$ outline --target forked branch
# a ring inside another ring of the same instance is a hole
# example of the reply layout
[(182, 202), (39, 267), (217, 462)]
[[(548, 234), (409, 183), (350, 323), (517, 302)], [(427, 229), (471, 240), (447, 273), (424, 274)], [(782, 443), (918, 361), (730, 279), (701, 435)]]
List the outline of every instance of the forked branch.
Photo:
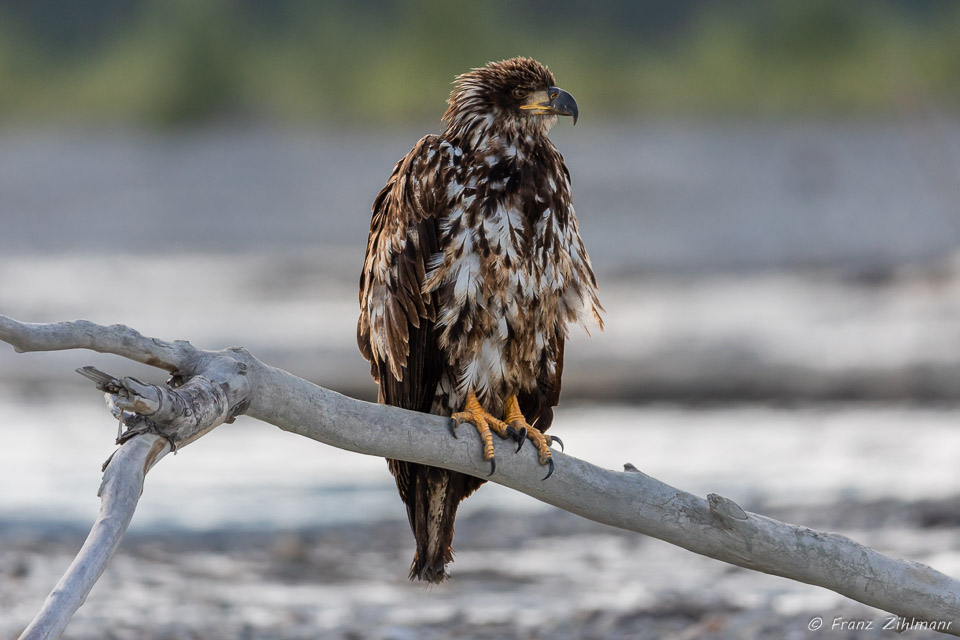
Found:
[[(241, 348), (208, 353), (183, 342), (170, 343), (145, 337), (123, 326), (106, 327), (90, 323), (24, 324), (0, 315), (0, 338), (22, 351), (86, 348), (149, 363), (174, 373), (174, 386), (162, 387), (101, 375), (98, 384), (112, 394), (116, 408), (132, 435), (120, 451), (145, 438), (138, 459), (121, 482), (139, 494), (144, 472), (175, 443), (181, 447), (241, 412), (289, 431), (350, 451), (443, 467), (485, 478), (488, 470), (473, 439), (446, 437), (449, 419), (355, 400), (317, 386), (284, 371), (266, 365)], [(862, 603), (908, 618), (936, 623), (935, 628), (960, 636), (960, 582), (922, 564), (889, 557), (841, 535), (816, 531), (747, 512), (730, 500), (713, 494), (705, 499), (672, 487), (629, 467), (626, 473), (606, 470), (561, 452), (554, 452), (557, 472), (545, 483), (531, 448), (514, 456), (499, 442), (497, 473), (489, 479), (588, 519), (649, 535), (723, 562), (827, 588)], [(56, 638), (85, 595), (60, 594), (87, 584), (75, 577), (82, 570), (95, 581), (118, 544), (137, 500), (117, 501), (130, 510), (117, 517), (123, 526), (99, 543), (104, 547), (94, 568), (77, 558), (36, 619), (62, 619), (62, 626), (39, 627), (36, 620), (21, 638)], [(102, 492), (103, 507), (93, 535), (111, 507), (108, 492)]]

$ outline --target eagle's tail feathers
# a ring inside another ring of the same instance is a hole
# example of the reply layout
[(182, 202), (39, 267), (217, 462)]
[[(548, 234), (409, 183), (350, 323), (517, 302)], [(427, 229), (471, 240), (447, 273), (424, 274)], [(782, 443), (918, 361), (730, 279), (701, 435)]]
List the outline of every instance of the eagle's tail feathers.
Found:
[(408, 574), (410, 579), (434, 584), (442, 582), (449, 577), (445, 567), (453, 560), (452, 542), (454, 534), (454, 523), (459, 503), (479, 487), (484, 481), (466, 475), (434, 467), (391, 460), (391, 469), (401, 487), (401, 496), (406, 504), (411, 528), (416, 540), (416, 552)]
[(416, 504), (414, 517), (411, 523), (416, 542), (417, 549), (410, 571), (410, 578), (431, 583), (440, 583), (448, 577), (445, 567), (453, 558), (452, 542), (454, 533), (454, 522), (459, 504), (463, 497), (463, 487), (458, 474), (438, 468), (419, 465), (415, 472), (417, 479), (414, 493)]

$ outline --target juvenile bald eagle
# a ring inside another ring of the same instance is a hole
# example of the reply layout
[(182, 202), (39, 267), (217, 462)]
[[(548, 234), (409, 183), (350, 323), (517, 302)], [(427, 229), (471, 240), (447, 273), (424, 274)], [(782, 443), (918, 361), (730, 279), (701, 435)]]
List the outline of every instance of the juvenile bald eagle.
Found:
[[(536, 60), (515, 57), (457, 76), (443, 119), (447, 127), (442, 134), (424, 136), (398, 164), (375, 200), (360, 289), (359, 346), (379, 387), (379, 402), (414, 410), (452, 416), (456, 424), (471, 423), (481, 435), (485, 460), (495, 469), (492, 433), (524, 443), (528, 438), (538, 449), (540, 463), (552, 474), (551, 437), (543, 434), (550, 425), (559, 394), (567, 324), (597, 322), (602, 328), (595, 276), (580, 237), (571, 198), (569, 171), (547, 134), (559, 115), (578, 117), (578, 106), (570, 94), (556, 87), (552, 73)], [(388, 459), (416, 539), (416, 551), (409, 577), (436, 583), (447, 578), (446, 566), (452, 559), (453, 524), (459, 503), (485, 482), (474, 477), (429, 466)]]

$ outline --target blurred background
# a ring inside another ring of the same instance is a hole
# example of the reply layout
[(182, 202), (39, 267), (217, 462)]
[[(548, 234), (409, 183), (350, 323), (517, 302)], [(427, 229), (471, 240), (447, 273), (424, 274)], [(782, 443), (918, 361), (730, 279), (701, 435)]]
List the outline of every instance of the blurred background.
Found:
[[(395, 164), (423, 134), (439, 131), (452, 76), (490, 61), (524, 54), (545, 62), (582, 107), (579, 125), (560, 122), (551, 135), (570, 167), (581, 232), (597, 271), (608, 329), (590, 338), (574, 329), (555, 428), (574, 455), (616, 470), (629, 461), (645, 472), (700, 495), (715, 491), (773, 517), (845, 533), (878, 549), (960, 575), (960, 162), (960, 5), (949, 0), (789, 0), (493, 1), (479, 3), (379, 0), (323, 3), (255, 0), (0, 0), (0, 313), (30, 322), (87, 318), (213, 349), (243, 344), (263, 360), (345, 394), (372, 400), (377, 393), (355, 344), (357, 289), (373, 199)], [(777, 638), (803, 635), (813, 615), (879, 620), (884, 616), (826, 591), (722, 565), (654, 540), (595, 525), (491, 484), (462, 505), (452, 583), (429, 590), (405, 582), (413, 541), (385, 464), (243, 421), (223, 427), (152, 471), (129, 537), (69, 630), (79, 638), (267, 638)], [(0, 637), (16, 637), (67, 566), (96, 514), (99, 465), (112, 452), (115, 429), (99, 398), (71, 369), (86, 364), (159, 382), (157, 372), (89, 353), (16, 354), (0, 349)]]

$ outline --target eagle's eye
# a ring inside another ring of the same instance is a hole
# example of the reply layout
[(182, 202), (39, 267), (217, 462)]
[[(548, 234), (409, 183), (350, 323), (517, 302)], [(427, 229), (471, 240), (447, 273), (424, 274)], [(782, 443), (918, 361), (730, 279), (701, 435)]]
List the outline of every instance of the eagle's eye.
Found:
[(513, 97), (517, 99), (522, 99), (526, 97), (528, 93), (527, 90), (521, 87), (515, 87), (512, 92)]

